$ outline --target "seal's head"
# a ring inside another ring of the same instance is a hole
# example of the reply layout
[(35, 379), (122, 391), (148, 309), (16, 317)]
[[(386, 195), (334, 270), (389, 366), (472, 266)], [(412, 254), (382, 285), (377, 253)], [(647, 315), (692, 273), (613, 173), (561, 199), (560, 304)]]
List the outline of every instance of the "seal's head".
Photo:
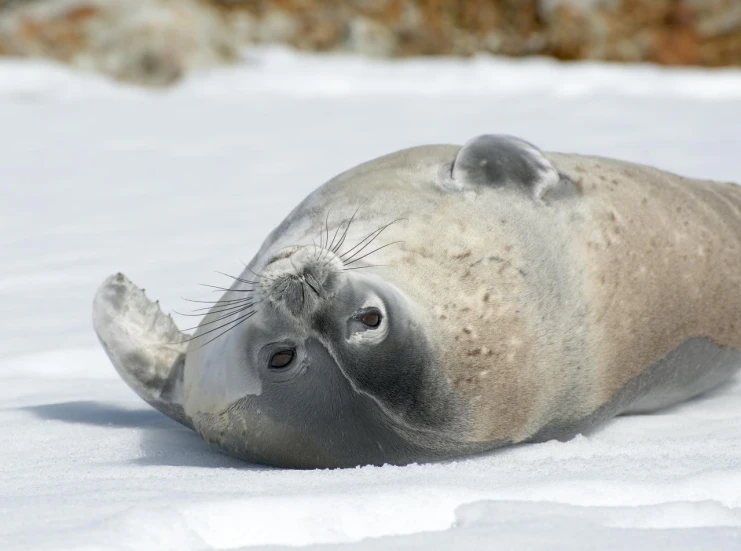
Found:
[(232, 455), (267, 464), (292, 467), (353, 466), (363, 464), (403, 463), (440, 456), (440, 442), (453, 432), (453, 399), (435, 368), (435, 354), (412, 305), (399, 290), (376, 275), (346, 267), (341, 257), (327, 247), (291, 247), (273, 255), (250, 281), (243, 277), (199, 329), (202, 334), (224, 324), (224, 317), (244, 320), (199, 353), (187, 353), (185, 405), (199, 433)]

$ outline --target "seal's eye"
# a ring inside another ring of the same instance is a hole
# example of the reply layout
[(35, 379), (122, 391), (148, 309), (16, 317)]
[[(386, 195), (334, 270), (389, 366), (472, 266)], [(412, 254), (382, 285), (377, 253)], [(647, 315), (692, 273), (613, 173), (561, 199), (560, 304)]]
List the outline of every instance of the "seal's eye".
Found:
[(282, 350), (274, 354), (271, 358), (269, 364), (271, 368), (276, 369), (281, 369), (286, 367), (290, 365), (295, 355), (295, 350), (291, 349)]
[(359, 319), (366, 327), (371, 328), (377, 328), (380, 324), (382, 318), (380, 312), (374, 309), (365, 312), (360, 315)]

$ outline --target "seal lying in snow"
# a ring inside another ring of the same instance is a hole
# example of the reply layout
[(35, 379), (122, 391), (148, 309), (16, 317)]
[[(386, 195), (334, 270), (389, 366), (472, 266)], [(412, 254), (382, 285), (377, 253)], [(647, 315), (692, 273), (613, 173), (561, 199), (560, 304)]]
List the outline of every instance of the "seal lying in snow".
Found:
[(541, 152), (532, 145), (512, 137), (487, 135), (470, 140), (465, 146), (439, 145), (408, 149), (365, 163), (332, 179), (305, 199), (269, 236), (253, 260), (220, 299), (204, 308), (208, 312), (193, 336), (187, 336), (120, 273), (107, 279), (94, 300), (94, 325), (101, 342), (121, 376), (143, 399), (230, 455), (269, 465), (305, 468), (417, 462), (460, 456), (514, 443), (570, 438), (622, 413), (653, 411), (701, 393), (729, 378), (741, 364), (741, 187), (688, 179), (643, 166), (602, 158)]

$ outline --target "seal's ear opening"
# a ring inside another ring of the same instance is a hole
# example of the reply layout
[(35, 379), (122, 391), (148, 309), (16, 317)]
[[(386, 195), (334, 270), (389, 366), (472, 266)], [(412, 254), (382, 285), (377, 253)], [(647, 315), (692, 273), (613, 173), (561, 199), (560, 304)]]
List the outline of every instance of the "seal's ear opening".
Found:
[(171, 318), (163, 314), (158, 303), (148, 300), (143, 291), (132, 284), (123, 274), (119, 273), (106, 279), (96, 293), (93, 304), (93, 325), (99, 339), (115, 368), (127, 384), (145, 401), (166, 415), (190, 428), (194, 428), (183, 408), (183, 375), (187, 336), (178, 329)]
[(542, 199), (546, 192), (557, 187), (564, 180), (538, 147), (516, 137), (504, 135), (481, 135), (470, 140), (459, 150), (451, 169), (451, 177), (461, 186), (486, 186), (498, 188), (510, 188), (519, 190), (534, 198)]

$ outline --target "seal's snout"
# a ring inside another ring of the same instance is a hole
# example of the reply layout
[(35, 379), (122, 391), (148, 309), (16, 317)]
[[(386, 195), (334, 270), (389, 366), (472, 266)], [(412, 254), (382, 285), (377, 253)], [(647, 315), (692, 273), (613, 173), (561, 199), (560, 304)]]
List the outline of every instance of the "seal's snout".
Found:
[(263, 273), (263, 285), (268, 291), (269, 298), (272, 303), (286, 309), (294, 316), (310, 314), (317, 309), (320, 303), (334, 294), (342, 268), (341, 260), (330, 250), (308, 246), (309, 247), (291, 247), (276, 254), (267, 265)]

